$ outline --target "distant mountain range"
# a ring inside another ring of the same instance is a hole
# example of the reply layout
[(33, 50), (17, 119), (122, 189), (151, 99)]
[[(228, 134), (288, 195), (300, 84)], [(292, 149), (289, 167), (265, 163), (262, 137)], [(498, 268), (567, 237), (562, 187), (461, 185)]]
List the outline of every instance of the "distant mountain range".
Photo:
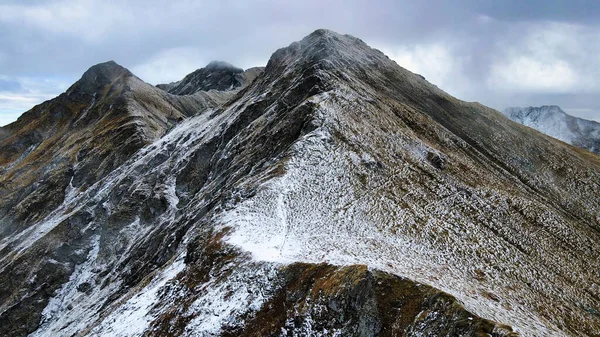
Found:
[(537, 107), (512, 107), (505, 109), (503, 113), (509, 118), (519, 123), (537, 130), (550, 136), (575, 146), (583, 148), (595, 153), (600, 153), (600, 123), (580, 118), (575, 117), (564, 112), (559, 106), (552, 105)]
[(532, 336), (600, 336), (600, 157), (509, 120), (492, 108), (456, 99), (353, 36), (321, 29), (274, 52), (265, 67), (244, 70), (223, 62), (214, 62), (173, 83), (153, 87), (113, 61), (92, 66), (68, 91), (25, 112), (17, 121), (0, 129), (0, 336), (219, 336), (223, 337), (302, 336), (445, 336), (527, 337)]

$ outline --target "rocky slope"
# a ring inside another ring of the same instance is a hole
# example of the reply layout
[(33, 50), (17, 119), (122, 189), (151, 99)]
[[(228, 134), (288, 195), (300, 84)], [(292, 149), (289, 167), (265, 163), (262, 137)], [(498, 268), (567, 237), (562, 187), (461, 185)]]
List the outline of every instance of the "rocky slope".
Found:
[[(59, 97), (39, 105), (24, 114), (15, 122), (0, 129), (0, 193), (3, 197), (0, 203), (0, 247), (4, 267), (11, 257), (18, 254), (14, 245), (24, 236), (34, 241), (48, 233), (35, 226), (51, 217), (58, 206), (68, 204), (72, 197), (85, 190), (118, 167), (141, 148), (157, 140), (178, 122), (201, 111), (217, 106), (237, 93), (212, 91), (184, 97), (170, 95), (145, 83), (115, 62), (111, 61), (91, 67), (78, 81)], [(4, 268), (0, 279), (3, 299), (0, 303), (4, 315), (7, 306), (15, 305), (4, 296), (16, 296), (13, 286), (22, 287), (14, 280), (23, 281)], [(64, 251), (57, 253), (67, 260), (77, 259), (74, 247), (67, 247)], [(30, 267), (34, 270), (41, 267), (38, 260)], [(28, 306), (13, 309), (28, 310)], [(26, 327), (30, 322), (18, 322)], [(55, 276), (43, 275), (50, 279)], [(28, 296), (38, 296), (28, 292)]]
[(216, 106), (230, 95), (215, 93), (184, 97), (171, 96), (145, 83), (124, 68), (111, 61), (91, 67), (80, 79), (63, 94), (28, 111), (15, 122), (2, 128), (0, 135), (0, 193), (5, 197), (0, 206), (0, 235), (9, 236), (40, 220), (63, 201), (68, 193), (80, 189), (85, 189), (116, 168), (140, 148), (155, 141), (179, 121), (201, 110)]
[(505, 116), (519, 123), (533, 128), (543, 133), (575, 146), (586, 149), (595, 153), (600, 153), (600, 123), (575, 117), (567, 114), (559, 107), (555, 105), (550, 106), (532, 107), (523, 108), (517, 107), (506, 108), (503, 112)]
[(30, 222), (26, 230), (0, 240), (0, 334), (44, 336), (169, 336), (490, 336), (600, 336), (599, 252), (600, 248), (600, 158), (530, 130), (479, 104), (460, 102), (353, 37), (320, 29), (303, 39), (275, 52), (263, 72), (223, 104), (199, 110), (84, 189), (66, 189), (64, 200), (42, 219)]

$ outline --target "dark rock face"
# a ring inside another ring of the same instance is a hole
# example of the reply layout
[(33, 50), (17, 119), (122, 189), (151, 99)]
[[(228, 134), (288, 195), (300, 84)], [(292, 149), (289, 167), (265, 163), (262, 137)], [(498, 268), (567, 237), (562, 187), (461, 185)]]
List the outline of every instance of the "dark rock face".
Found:
[(451, 296), (421, 284), (379, 271), (370, 271), (364, 266), (335, 267), (330, 265), (293, 264), (280, 271), (283, 285), (276, 289), (271, 301), (267, 302), (256, 315), (242, 330), (231, 334), (231, 336), (298, 336), (309, 330), (318, 335), (371, 336), (395, 336), (399, 335), (412, 336), (430, 335), (441, 336), (476, 336), (480, 335), (497, 336), (514, 336), (512, 329), (470, 314)]
[(244, 82), (244, 72), (242, 69), (235, 67), (228, 63), (220, 61), (213, 61), (206, 66), (191, 73), (180, 81), (168, 84), (159, 84), (157, 87), (175, 95), (190, 95), (200, 91), (218, 90), (222, 91), (227, 90), (231, 90), (242, 86)]
[[(274, 53), (266, 68), (241, 72), (219, 64), (187, 88), (200, 88), (211, 73), (223, 72), (222, 79), (191, 95), (174, 95), (148, 85), (110, 63), (96, 70), (54, 102), (51, 111), (35, 108), (10, 127), (10, 135), (2, 140), (2, 183), (12, 189), (40, 191), (43, 213), (22, 212), (26, 220), (2, 218), (0, 246), (0, 335), (155, 336), (397, 336), (515, 336), (513, 329), (527, 336), (572, 335), (597, 335), (600, 329), (598, 289), (599, 214), (600, 160), (595, 156), (521, 127), (488, 108), (457, 100), (353, 37), (322, 29)], [(132, 125), (135, 131), (118, 144), (132, 146), (128, 154), (108, 145), (111, 135)], [(35, 176), (45, 173), (54, 177), (43, 184), (32, 178), (10, 186), (15, 170)], [(88, 98), (79, 109), (65, 108), (64, 100), (74, 95)], [(241, 74), (251, 80), (232, 91), (229, 80)], [(0, 201), (5, 210), (25, 200), (16, 195)], [(44, 144), (48, 159), (40, 160), (31, 144)], [(63, 169), (51, 160), (67, 150)], [(115, 165), (100, 169), (108, 159)], [(219, 84), (225, 91), (209, 90)]]
[(101, 64), (94, 65), (83, 74), (81, 79), (68, 91), (70, 97), (72, 95), (76, 97), (83, 94), (92, 95), (96, 93), (112, 83), (112, 82), (121, 78), (126, 78), (134, 76), (128, 69), (124, 68), (113, 61), (109, 61)]

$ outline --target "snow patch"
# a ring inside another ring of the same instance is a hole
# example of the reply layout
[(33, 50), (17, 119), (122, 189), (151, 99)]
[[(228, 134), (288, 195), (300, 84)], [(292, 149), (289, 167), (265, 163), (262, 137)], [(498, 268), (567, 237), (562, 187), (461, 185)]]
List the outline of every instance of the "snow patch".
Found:
[(269, 297), (274, 278), (276, 274), (276, 265), (258, 264), (250, 262), (236, 267), (233, 273), (225, 279), (213, 279), (202, 286), (198, 291), (202, 294), (189, 308), (187, 314), (197, 316), (186, 326), (183, 336), (217, 336), (225, 328), (240, 327), (243, 323), (242, 315), (258, 311)]

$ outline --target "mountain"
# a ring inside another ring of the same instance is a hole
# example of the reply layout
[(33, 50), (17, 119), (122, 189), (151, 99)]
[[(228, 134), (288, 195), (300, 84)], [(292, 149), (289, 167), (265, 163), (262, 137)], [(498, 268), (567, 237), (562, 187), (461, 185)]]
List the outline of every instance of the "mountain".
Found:
[[(44, 208), (44, 217), (27, 222), (14, 218), (1, 223), (19, 228), (3, 235), (0, 244), (0, 335), (17, 336), (282, 336), (600, 336), (600, 201), (600, 158), (511, 121), (493, 109), (455, 99), (421, 77), (406, 70), (357, 38), (319, 29), (298, 42), (276, 51), (254, 81), (231, 91), (205, 90), (191, 96), (170, 94), (156, 87), (155, 95), (176, 102), (200, 95), (219, 95), (223, 100), (200, 106), (165, 131), (82, 189), (64, 185), (66, 197)], [(53, 172), (57, 166), (45, 161), (30, 164), (42, 172)], [(17, 160), (28, 162), (30, 154), (21, 153), (4, 162), (5, 168)], [(48, 147), (59, 154), (64, 141)], [(132, 97), (139, 88), (131, 85)]]
[(513, 120), (519, 123), (533, 128), (543, 133), (575, 146), (586, 149), (592, 152), (600, 154), (600, 123), (575, 117), (566, 113), (559, 107), (555, 105), (550, 106), (532, 107), (523, 108), (517, 107), (511, 107), (504, 110), (504, 115)]
[(126, 69), (112, 61), (91, 67), (82, 77), (63, 94), (28, 111), (15, 122), (3, 128), (0, 137), (0, 192), (4, 197), (0, 209), (0, 235), (7, 236), (43, 219), (48, 213), (62, 203), (70, 190), (74, 193), (76, 189), (85, 189), (116, 168), (138, 150), (163, 136), (167, 130), (186, 117), (194, 114), (199, 110), (217, 106), (227, 96), (206, 93), (187, 97), (177, 97), (170, 95), (143, 82)]
[(228, 63), (220, 61), (213, 61), (206, 66), (193, 72), (180, 81), (167, 84), (158, 84), (157, 87), (175, 95), (188, 95), (203, 91), (208, 91), (212, 89), (224, 91), (239, 88), (252, 82), (263, 70), (261, 67), (251, 68), (245, 71)]

